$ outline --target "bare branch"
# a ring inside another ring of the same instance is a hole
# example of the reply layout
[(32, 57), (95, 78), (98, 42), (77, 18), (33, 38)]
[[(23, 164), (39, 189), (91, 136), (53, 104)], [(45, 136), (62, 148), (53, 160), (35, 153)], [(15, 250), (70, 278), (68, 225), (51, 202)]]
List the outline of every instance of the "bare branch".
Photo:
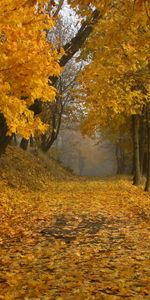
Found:
[(53, 16), (56, 17), (59, 13), (64, 3), (64, 0), (60, 0), (56, 11), (55, 12)]

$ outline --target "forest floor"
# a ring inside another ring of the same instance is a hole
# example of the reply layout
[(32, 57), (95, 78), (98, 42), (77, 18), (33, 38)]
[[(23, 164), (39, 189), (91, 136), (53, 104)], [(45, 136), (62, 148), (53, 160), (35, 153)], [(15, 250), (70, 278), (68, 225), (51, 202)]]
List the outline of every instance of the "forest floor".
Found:
[(56, 300), (97, 300), (106, 299), (110, 300), (121, 299), (137, 300), (150, 299), (150, 195), (143, 192), (141, 187), (133, 187), (129, 178), (96, 179), (75, 177), (66, 171), (54, 161), (48, 161), (43, 157), (27, 153), (13, 147), (9, 147), (6, 155), (1, 158), (0, 163), (1, 174), (0, 179), (0, 211), (1, 215), (0, 224), (0, 299), (9, 300), (13, 299)]

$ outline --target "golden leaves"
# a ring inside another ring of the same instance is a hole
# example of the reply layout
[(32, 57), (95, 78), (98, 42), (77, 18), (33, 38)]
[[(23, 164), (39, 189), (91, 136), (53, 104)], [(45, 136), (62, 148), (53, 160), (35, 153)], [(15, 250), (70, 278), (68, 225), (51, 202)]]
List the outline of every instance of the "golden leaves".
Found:
[(48, 80), (49, 76), (59, 76), (61, 69), (58, 63), (61, 55), (57, 53), (46, 39), (44, 31), (47, 27), (49, 29), (54, 25), (54, 21), (46, 14), (41, 14), (33, 5), (30, 0), (30, 6), (27, 0), (23, 4), (22, 1), (17, 0), (12, 3), (4, 1), (0, 9), (0, 33), (1, 31), (0, 56), (0, 111), (4, 114), (9, 130), (7, 134), (18, 133), (27, 138), (34, 134), (35, 130), (39, 130), (43, 133), (46, 128), (42, 123), (39, 118), (35, 118), (33, 113), (29, 109), (29, 104), (33, 104), (36, 99), (41, 99), (41, 101), (52, 101), (55, 97), (56, 90), (48, 84)]
[[(88, 40), (87, 47), (92, 51), (91, 60), (81, 73), (79, 77), (80, 86), (78, 92), (86, 103), (88, 114), (83, 126), (84, 133), (92, 133), (98, 130), (112, 128), (116, 124), (116, 132), (125, 124), (131, 115), (135, 113), (142, 113), (143, 104), (149, 102), (149, 75), (147, 74), (148, 62), (150, 57), (149, 52), (149, 24), (148, 17), (145, 11), (144, 1), (134, 1), (135, 6), (134, 9), (132, 1), (116, 1), (115, 5), (108, 6), (103, 17), (97, 24), (93, 33)], [(147, 95), (142, 91), (145, 89)]]
[[(127, 178), (99, 180), (82, 179), (71, 176), (52, 161), (49, 160), (50, 170), (46, 170), (46, 161), (41, 161), (38, 156), (34, 156), (21, 150), (10, 147), (7, 153), (0, 161), (1, 166), (3, 166), (3, 175), (0, 179), (0, 206), (2, 218), (0, 223), (1, 239), (1, 273), (0, 277), (1, 283), (0, 291), (1, 299), (57, 299), (72, 300), (77, 299), (84, 300), (114, 299), (124, 297), (132, 299), (132, 297), (144, 299), (149, 295), (149, 218), (150, 214), (149, 203), (149, 195), (132, 185)], [(13, 185), (17, 181), (19, 185)], [(53, 174), (48, 173), (53, 170)]]

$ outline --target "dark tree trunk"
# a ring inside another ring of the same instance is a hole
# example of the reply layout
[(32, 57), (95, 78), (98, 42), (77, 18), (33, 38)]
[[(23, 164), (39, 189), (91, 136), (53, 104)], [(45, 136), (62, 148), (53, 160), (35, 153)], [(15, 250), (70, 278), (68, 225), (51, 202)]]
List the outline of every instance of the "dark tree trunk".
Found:
[(7, 136), (7, 125), (4, 117), (2, 113), (0, 113), (0, 155), (4, 153), (5, 153), (6, 148), (10, 142), (12, 137), (11, 136)]
[(144, 162), (145, 150), (146, 134), (146, 110), (144, 106), (142, 117), (141, 115), (140, 126), (140, 167), (141, 173), (143, 176), (144, 172)]
[(92, 13), (92, 15), (83, 22), (80, 28), (75, 37), (74, 37), (65, 45), (63, 47), (65, 51), (65, 53), (62, 57), (60, 61), (60, 65), (63, 66), (65, 66), (68, 61), (78, 52), (85, 42), (92, 32), (93, 32), (94, 26), (102, 17), (102, 16), (99, 10), (95, 9)]
[(28, 142), (30, 141), (24, 138), (22, 138), (20, 145), (20, 146), (23, 150), (27, 150), (28, 146)]
[(134, 174), (133, 181), (133, 185), (137, 185), (136, 186), (140, 184), (141, 177), (140, 166), (140, 159), (139, 142), (139, 115), (134, 115), (132, 116), (133, 132), (133, 153), (134, 151), (133, 160), (133, 168)]
[(51, 107), (52, 118), (51, 127), (52, 125), (52, 130), (48, 137), (45, 135), (42, 136), (42, 139), (41, 148), (43, 152), (47, 152), (51, 147), (57, 138), (60, 130), (61, 123), (63, 111), (63, 104), (61, 103), (61, 99), (59, 102), (59, 99), (55, 99), (57, 100), (55, 104), (54, 102)]
[[(42, 104), (40, 100), (36, 100), (33, 105), (30, 106), (30, 110), (34, 112), (34, 115), (40, 114), (42, 111)], [(28, 140), (24, 138), (22, 138), (20, 145), (20, 146), (23, 150), (27, 150), (28, 146), (29, 140)]]
[(33, 147), (34, 145), (34, 140), (32, 136), (30, 138), (30, 147)]
[(148, 105), (147, 108), (147, 114), (146, 112), (147, 118), (147, 171), (146, 180), (145, 191), (148, 191), (149, 193), (150, 189), (150, 105)]
[[(148, 157), (148, 155), (147, 151), (148, 153), (147, 148), (147, 143), (146, 145), (146, 149), (144, 155), (143, 169), (143, 174), (146, 175), (147, 173)], [(147, 137), (146, 140), (147, 142)]]

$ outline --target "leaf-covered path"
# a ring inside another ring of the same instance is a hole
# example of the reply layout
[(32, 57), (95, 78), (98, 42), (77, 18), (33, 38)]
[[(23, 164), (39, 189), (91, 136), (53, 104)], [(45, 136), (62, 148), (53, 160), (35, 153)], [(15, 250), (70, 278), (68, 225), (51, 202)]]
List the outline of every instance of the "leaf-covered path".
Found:
[(69, 300), (131, 299), (139, 300), (150, 299), (150, 236), (149, 232), (150, 226), (150, 210), (149, 205), (150, 197), (139, 188), (133, 187), (128, 179), (97, 180), (67, 176), (61, 179), (50, 180), (45, 174), (44, 182), (42, 186), (44, 173), (40, 174), (36, 186), (34, 181), (32, 186), (27, 186), (19, 181), (20, 187), (8, 182), (7, 169), (0, 182), (1, 214), (1, 220), (0, 229), (1, 233), (0, 298), (8, 300), (12, 299)]

